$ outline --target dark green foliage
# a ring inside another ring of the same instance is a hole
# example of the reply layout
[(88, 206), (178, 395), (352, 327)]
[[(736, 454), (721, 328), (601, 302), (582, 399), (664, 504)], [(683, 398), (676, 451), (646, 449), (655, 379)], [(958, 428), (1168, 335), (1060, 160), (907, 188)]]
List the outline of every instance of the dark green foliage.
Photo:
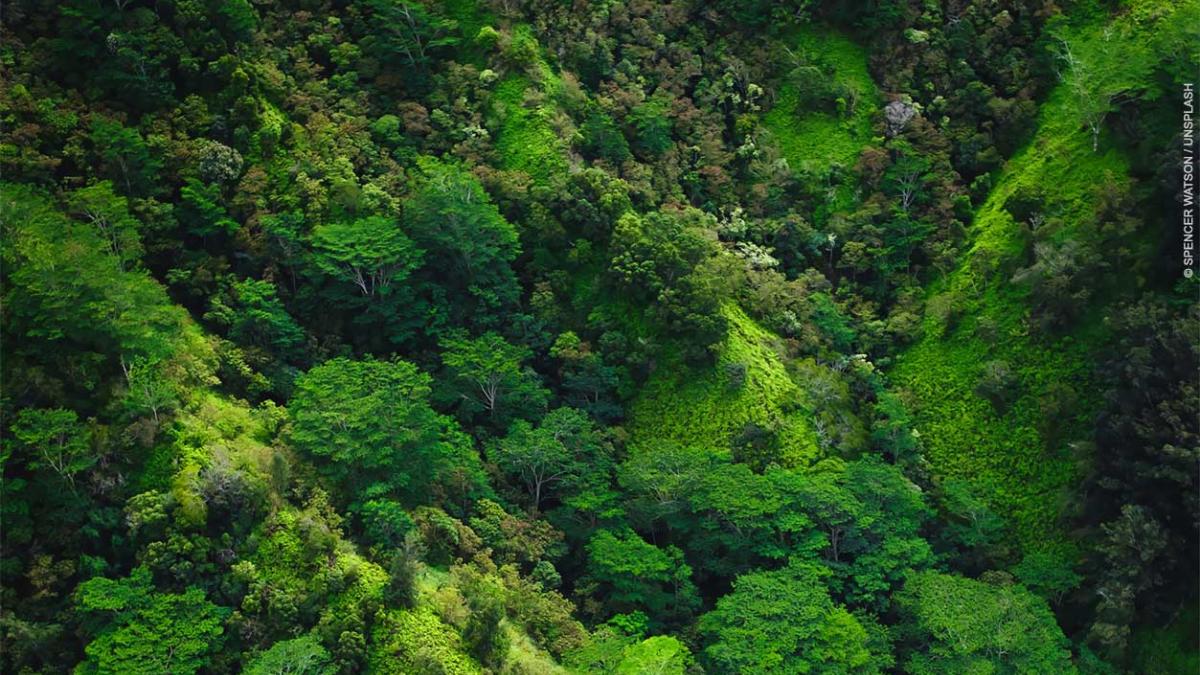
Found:
[(1194, 673), (1197, 529), (1196, 284), (1181, 274), (1182, 223), (1179, 95), (1191, 74), (1200, 8), (1194, 1), (1075, 2), (626, 2), (357, 0), (345, 2), (63, 0), (4, 4), (0, 45), (0, 334), (0, 671), (18, 673), (612, 673)]
[(515, 422), (506, 437), (498, 443), (491, 457), (505, 474), (524, 487), (530, 499), (531, 510), (537, 512), (548, 499), (574, 505), (593, 503), (608, 487), (611, 470), (610, 450), (592, 423), (582, 412), (569, 408), (559, 408), (547, 414), (536, 428), (523, 420)]
[(648, 155), (655, 155), (660, 154), (667, 150), (672, 144), (671, 135), (672, 124), (667, 115), (667, 100), (663, 98), (656, 98), (645, 102), (636, 107), (629, 113), (628, 120), (634, 131), (634, 147), (641, 152)]
[(387, 295), (391, 292), (393, 283), (400, 285), (420, 264), (423, 254), (404, 233), (393, 219), (377, 216), (346, 223), (336, 223), (318, 226), (312, 231), (313, 263), (321, 272), (344, 283), (352, 284), (363, 296)]
[(90, 445), (90, 435), (79, 421), (74, 411), (61, 409), (26, 409), (21, 411), (10, 430), (20, 449), (28, 455), (26, 462), (30, 469), (52, 472), (62, 479), (72, 491), (76, 489), (76, 476), (96, 464), (98, 458)]
[(205, 183), (190, 177), (181, 191), (181, 221), (191, 234), (202, 237), (218, 234), (228, 235), (236, 231), (238, 224), (229, 217), (220, 203), (220, 190), (218, 186)]
[(610, 115), (598, 110), (592, 110), (587, 116), (581, 127), (583, 138), (582, 151), (593, 158), (602, 159), (613, 164), (618, 165), (631, 157), (629, 145), (621, 131)]
[(612, 273), (617, 289), (649, 304), (666, 330), (685, 338), (699, 357), (724, 337), (727, 326), (719, 309), (731, 279), (721, 276), (728, 271), (720, 269), (715, 243), (704, 227), (704, 220), (698, 212), (672, 213), (656, 212), (640, 217), (629, 213), (618, 221), (613, 234)]
[(683, 562), (682, 552), (675, 547), (659, 548), (648, 543), (631, 530), (618, 531), (601, 530), (587, 544), (589, 574), (584, 583), (594, 588), (593, 594), (602, 599), (606, 615), (639, 610), (668, 622), (686, 617), (695, 610), (699, 602), (695, 587), (690, 580), (690, 567)]
[(481, 326), (493, 326), (499, 323), (503, 312), (511, 310), (520, 292), (511, 264), (520, 251), (516, 229), (500, 213), (474, 177), (459, 167), (425, 159), (419, 164), (421, 175), (416, 192), (404, 205), (404, 223), (406, 232), (426, 252), (421, 278), (434, 289), (439, 311), (456, 323), (464, 322)]
[(227, 317), (230, 338), (243, 345), (257, 348), (268, 352), (283, 361), (294, 363), (302, 359), (305, 339), (304, 333), (291, 317), (277, 296), (274, 285), (261, 281), (245, 280), (234, 285), (235, 305), (230, 311), (231, 315)]
[(92, 123), (90, 140), (107, 178), (124, 187), (124, 192), (129, 195), (145, 196), (156, 192), (155, 179), (162, 162), (154, 156), (137, 130), (124, 126), (118, 122), (98, 118)]

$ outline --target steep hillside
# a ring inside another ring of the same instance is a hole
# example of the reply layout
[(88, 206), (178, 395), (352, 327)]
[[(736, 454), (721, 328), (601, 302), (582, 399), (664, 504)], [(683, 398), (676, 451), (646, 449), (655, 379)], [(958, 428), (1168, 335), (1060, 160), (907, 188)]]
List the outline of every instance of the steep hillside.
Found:
[[(932, 300), (942, 309), (930, 312), (924, 323), (925, 338), (900, 356), (891, 376), (898, 387), (911, 394), (929, 459), (938, 478), (962, 478), (975, 487), (977, 494), (1012, 521), (1014, 537), (1026, 551), (1064, 546), (1067, 527), (1064, 512), (1090, 461), (1080, 442), (1089, 436), (1098, 402), (1091, 359), (1106, 338), (1103, 312), (1122, 287), (1134, 287), (1145, 282), (1121, 263), (1116, 250), (1101, 251), (1112, 271), (1095, 280), (1094, 299), (1069, 330), (1039, 337), (1031, 326), (1029, 290), (1010, 279), (1025, 262), (1029, 226), (1013, 217), (1015, 195), (1040, 194), (1037, 218), (1054, 223), (1051, 240), (1067, 240), (1095, 226), (1097, 206), (1104, 192), (1127, 182), (1128, 161), (1104, 131), (1095, 150), (1084, 120), (1080, 96), (1069, 80), (1055, 89), (1041, 109), (1036, 136), (1006, 164), (987, 199), (976, 212), (971, 234), (973, 243), (959, 268), (932, 289)], [(1085, 67), (1104, 76), (1093, 85), (1099, 97), (1117, 92), (1154, 90), (1151, 72), (1184, 38), (1179, 29), (1197, 14), (1195, 5), (1143, 2), (1119, 18), (1060, 27), (1057, 37)], [(974, 391), (990, 364), (1001, 362), (1013, 373), (1019, 393), (1003, 413)], [(1148, 222), (1124, 242), (1127, 259), (1150, 255), (1145, 242), (1156, 242)], [(1045, 398), (1058, 388), (1072, 402), (1065, 408)]]
[(729, 334), (719, 348), (715, 366), (691, 368), (669, 361), (660, 365), (631, 405), (630, 442), (635, 445), (658, 440), (668, 440), (695, 447), (728, 447), (755, 426), (777, 436), (778, 459), (784, 466), (805, 467), (820, 459), (816, 437), (809, 420), (804, 389), (791, 377), (778, 352), (778, 339), (760, 327), (735, 306), (727, 305), (723, 311), (730, 325)]

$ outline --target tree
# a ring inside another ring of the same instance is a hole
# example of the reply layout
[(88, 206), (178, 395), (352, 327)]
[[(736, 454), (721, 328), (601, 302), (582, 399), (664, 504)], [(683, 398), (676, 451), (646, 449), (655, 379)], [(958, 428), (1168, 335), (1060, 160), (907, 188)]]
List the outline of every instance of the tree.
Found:
[(392, 284), (404, 281), (420, 264), (424, 255), (393, 219), (381, 216), (375, 216), (344, 223), (335, 223), (317, 226), (312, 233), (313, 263), (323, 273), (336, 279), (353, 283), (363, 296), (371, 297), (389, 292)]
[(506, 590), (496, 577), (481, 575), (473, 572), (462, 574), (463, 586), (470, 614), (463, 632), (463, 639), (470, 653), (486, 666), (497, 669), (504, 661), (509, 649), (509, 638), (501, 623), (505, 617), (505, 600)]
[(451, 378), (448, 385), (459, 400), (462, 412), (469, 420), (478, 411), (484, 411), (492, 425), (501, 426), (513, 415), (524, 417), (536, 415), (545, 406), (548, 394), (541, 386), (539, 376), (524, 364), (532, 355), (531, 350), (523, 345), (513, 345), (494, 332), (489, 332), (474, 340), (463, 336), (448, 338), (442, 342), (442, 359)]
[(976, 394), (990, 403), (997, 414), (1004, 414), (1020, 394), (1020, 388), (1018, 376), (1012, 370), (1008, 362), (1001, 360), (993, 360), (984, 364), (982, 373), (974, 389)]
[(498, 443), (495, 452), (495, 461), (504, 472), (520, 481), (532, 498), (531, 510), (537, 512), (547, 498), (555, 497), (562, 498), (590, 489), (606, 489), (612, 467), (608, 451), (592, 422), (580, 411), (569, 408), (559, 408), (546, 415), (536, 428), (523, 420), (516, 421), (505, 438)]
[(885, 172), (883, 177), (885, 189), (893, 195), (898, 201), (899, 208), (905, 215), (925, 198), (926, 175), (930, 168), (930, 162), (919, 155), (904, 152)]
[(511, 308), (519, 298), (520, 287), (511, 266), (520, 251), (516, 228), (504, 218), (476, 178), (458, 166), (423, 158), (418, 162), (421, 172), (415, 192), (404, 204), (404, 224), (415, 242), (427, 251), (422, 277), (425, 284), (443, 296), (438, 309), (455, 322), (487, 326), (499, 323), (502, 312)]
[(430, 51), (442, 47), (453, 47), (460, 40), (451, 34), (457, 26), (455, 21), (440, 15), (436, 7), (409, 0), (367, 0), (366, 4), (372, 11), (370, 23), (377, 48), (381, 56), (402, 55), (409, 67), (424, 70), (431, 60)]
[(207, 184), (195, 178), (188, 178), (180, 193), (181, 221), (188, 226), (189, 231), (196, 236), (207, 237), (217, 234), (230, 235), (238, 229), (238, 223), (230, 218), (221, 201), (221, 190), (217, 184)]
[(430, 499), (459, 469), (465, 472), (471, 490), (479, 487), (483, 480), (477, 454), (449, 419), (437, 414), (429, 405), (430, 378), (407, 361), (357, 361), (337, 357), (318, 366), (298, 378), (290, 409), (293, 421), (291, 438), (298, 448), (324, 461), (321, 467), (340, 482), (355, 502), (396, 493), (412, 505)]
[(673, 636), (657, 635), (625, 647), (621, 658), (612, 675), (642, 675), (646, 674), (663, 675), (684, 675), (692, 664), (693, 658), (686, 646)]
[(699, 598), (691, 579), (691, 569), (683, 560), (683, 553), (674, 546), (660, 548), (648, 543), (629, 528), (618, 530), (599, 530), (587, 543), (588, 562), (586, 576), (580, 587), (592, 590), (591, 594), (611, 612), (645, 611), (655, 623), (686, 622), (699, 604)]
[(873, 407), (873, 418), (871, 434), (873, 443), (897, 464), (903, 466), (910, 466), (918, 461), (921, 449), (920, 438), (915, 429), (915, 420), (900, 397), (890, 392), (882, 392)]
[(1088, 641), (1103, 648), (1107, 655), (1119, 662), (1125, 658), (1139, 596), (1144, 597), (1164, 580), (1160, 569), (1170, 569), (1172, 555), (1162, 526), (1143, 506), (1123, 505), (1120, 516), (1100, 526), (1103, 536), (1098, 548), (1104, 567), (1099, 577), (1096, 592), (1100, 599), (1095, 611), (1096, 617), (1088, 632)]
[(247, 279), (236, 283), (232, 289), (237, 303), (230, 309), (229, 324), (229, 337), (240, 344), (260, 348), (283, 360), (293, 361), (298, 359), (305, 343), (305, 334), (288, 312), (277, 296), (275, 286), (269, 282)]
[(392, 553), (388, 583), (384, 590), (384, 598), (388, 605), (409, 608), (415, 607), (418, 599), (418, 575), (420, 571), (420, 558), (426, 553), (420, 541), (420, 534), (413, 530), (406, 533), (401, 542)]
[(19, 412), (10, 429), (19, 444), (34, 455), (28, 466), (35, 470), (47, 468), (52, 470), (68, 483), (72, 491), (76, 490), (75, 476), (95, 465), (99, 458), (91, 448), (90, 435), (79, 421), (74, 411), (59, 408), (55, 409), (26, 409)]
[(1066, 84), (1073, 98), (1077, 113), (1090, 133), (1093, 153), (1098, 151), (1099, 136), (1107, 116), (1113, 109), (1113, 101), (1117, 94), (1103, 80), (1104, 74), (1076, 56), (1067, 41), (1059, 39), (1060, 51), (1059, 57), (1065, 68), (1059, 71), (1059, 79)]
[(331, 656), (322, 645), (315, 634), (310, 633), (300, 637), (277, 642), (247, 665), (244, 675), (333, 675), (336, 671), (332, 664)]
[(594, 109), (589, 112), (580, 129), (583, 138), (582, 149), (586, 155), (602, 159), (615, 165), (619, 165), (631, 157), (630, 148), (623, 134), (610, 115), (598, 109)]
[(1019, 585), (1010, 583), (987, 583), (933, 571), (926, 571), (911, 575), (896, 600), (913, 641), (906, 647), (908, 672), (923, 675), (987, 672), (1032, 673), (1075, 673), (1068, 644), (1046, 602)]
[(1026, 554), (1018, 565), (1013, 568), (1013, 573), (1024, 586), (1041, 597), (1056, 605), (1060, 603), (1066, 593), (1078, 587), (1083, 578), (1074, 572), (1074, 563), (1059, 551), (1034, 551)]
[(158, 174), (162, 166), (161, 160), (154, 156), (137, 130), (125, 127), (119, 122), (97, 118), (92, 122), (90, 138), (101, 161), (101, 166), (109, 178), (124, 186), (126, 196), (146, 196), (157, 192), (156, 185)]
[(129, 269), (138, 263), (143, 250), (139, 235), (139, 222), (129, 214), (127, 198), (114, 193), (111, 181), (103, 181), (75, 191), (67, 198), (71, 212), (85, 219), (97, 229), (108, 244), (109, 251), (116, 261), (119, 269), (123, 271)]
[(155, 362), (145, 358), (135, 358), (127, 363), (121, 359), (127, 385), (126, 406), (137, 414), (143, 414), (147, 411), (151, 413), (156, 424), (160, 422), (159, 411), (169, 411), (179, 404), (179, 392), (175, 384), (164, 375), (162, 362)]
[(855, 617), (843, 608), (834, 604), (824, 586), (828, 571), (813, 563), (795, 561), (779, 571), (745, 573), (735, 580), (731, 592), (718, 600), (715, 608), (700, 618), (699, 629), (705, 640), (704, 659), (714, 671), (753, 674), (793, 674), (817, 672), (881, 673), (885, 655), (871, 653), (869, 634)]
[(652, 314), (668, 332), (685, 338), (685, 345), (690, 356), (708, 355), (710, 349), (724, 338), (727, 328), (726, 321), (720, 310), (721, 303), (729, 294), (736, 275), (722, 263), (733, 260), (721, 255), (714, 233), (705, 229), (706, 217), (697, 211), (691, 210), (682, 213), (656, 212), (640, 216), (630, 212), (619, 219), (613, 232), (611, 246), (611, 277), (617, 290), (634, 300), (650, 307)]
[(945, 479), (940, 486), (940, 501), (943, 511), (943, 536), (950, 547), (959, 549), (962, 562), (977, 569), (982, 567), (985, 561), (1002, 557), (1006, 550), (1005, 541), (1008, 529), (1004, 520), (989, 504), (979, 497), (977, 487), (962, 479)]
[(85, 649), (87, 659), (76, 672), (107, 673), (118, 672), (151, 675), (166, 673), (195, 673), (206, 667), (221, 645), (224, 621), (230, 610), (210, 603), (201, 589), (193, 587), (180, 594), (166, 594), (155, 591), (147, 567), (137, 567), (129, 577), (117, 580), (100, 577), (91, 579), (80, 585), (76, 593), (76, 605), (80, 612), (91, 617), (100, 616), (99, 621), (89, 619), (90, 631), (94, 637)]
[(655, 97), (637, 106), (629, 113), (628, 120), (635, 131), (635, 147), (642, 152), (650, 156), (658, 155), (666, 151), (672, 144), (672, 122), (667, 116), (669, 101), (661, 97)]
[(1029, 286), (1032, 303), (1032, 314), (1038, 326), (1044, 331), (1067, 327), (1084, 312), (1091, 297), (1096, 281), (1097, 274), (1107, 266), (1087, 244), (1071, 239), (1058, 243), (1040, 240), (1034, 244), (1034, 263), (1018, 270), (1012, 277), (1012, 283)]
[(888, 609), (895, 591), (911, 573), (932, 567), (937, 558), (922, 533), (932, 513), (921, 489), (906, 478), (897, 467), (874, 458), (865, 458), (849, 464), (841, 479), (842, 486), (856, 498), (859, 505), (856, 528), (860, 530), (861, 542), (848, 565), (835, 571), (843, 590), (840, 596), (850, 605), (881, 613)]

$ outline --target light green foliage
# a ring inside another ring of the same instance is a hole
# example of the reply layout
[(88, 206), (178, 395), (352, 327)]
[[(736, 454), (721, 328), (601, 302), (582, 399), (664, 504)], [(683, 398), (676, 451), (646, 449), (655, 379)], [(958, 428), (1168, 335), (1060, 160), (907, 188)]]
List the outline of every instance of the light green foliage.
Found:
[(433, 667), (448, 675), (473, 675), (482, 673), (481, 667), (465, 653), (460, 637), (455, 630), (440, 620), (430, 607), (425, 606), (413, 610), (393, 611), (384, 612), (376, 621), (373, 650), (370, 656), (370, 672), (381, 675), (404, 675), (417, 672), (429, 672)]
[(253, 556), (240, 568), (240, 575), (248, 590), (240, 608), (241, 613), (273, 623), (278, 630), (293, 626), (301, 607), (313, 608), (317, 613), (317, 629), (326, 639), (338, 637), (343, 631), (360, 629), (370, 612), (381, 606), (389, 574), (377, 564), (365, 560), (341, 534), (338, 516), (320, 496), (301, 508), (289, 508), (265, 519), (257, 532), (259, 544)]
[(506, 420), (516, 417), (533, 417), (543, 408), (549, 395), (541, 386), (538, 375), (524, 363), (533, 355), (527, 347), (512, 344), (496, 333), (490, 332), (474, 339), (457, 337), (444, 340), (442, 359), (449, 373), (450, 383), (464, 415), (471, 418), (480, 413), (484, 414), (488, 422), (502, 427)]
[(87, 659), (76, 672), (85, 673), (110, 673), (117, 672), (151, 675), (166, 672), (191, 674), (201, 670), (220, 646), (223, 619), (229, 612), (207, 601), (201, 588), (191, 588), (181, 594), (156, 593), (151, 581), (149, 571), (141, 566), (128, 578), (117, 580), (100, 577), (89, 580), (80, 586), (77, 593), (78, 608), (84, 613), (109, 617), (101, 623), (95, 637), (86, 647)]
[(347, 222), (318, 225), (312, 232), (313, 264), (326, 275), (352, 284), (365, 296), (383, 295), (390, 291), (393, 283), (403, 282), (420, 264), (423, 254), (404, 233), (394, 219), (382, 216), (375, 216)]
[(529, 75), (511, 74), (496, 84), (491, 97), (491, 112), (499, 122), (496, 131), (496, 146), (503, 168), (525, 172), (539, 181), (548, 181), (565, 174), (567, 168), (566, 157), (567, 146), (551, 121), (556, 121), (558, 114), (554, 101), (562, 86), (560, 79), (541, 58), (539, 46), (528, 25), (517, 25), (512, 30), (514, 44), (530, 46), (531, 62), (524, 64)]
[(248, 675), (332, 675), (336, 672), (332, 665), (329, 653), (312, 633), (298, 638), (277, 642), (266, 651), (248, 664), (244, 673)]
[(975, 673), (1075, 673), (1067, 642), (1045, 602), (1017, 584), (992, 584), (931, 571), (911, 576), (897, 601), (921, 632), (918, 646), (905, 665), (908, 671), (918, 675)]
[(219, 185), (207, 184), (194, 178), (188, 178), (186, 184), (181, 190), (181, 219), (191, 233), (198, 236), (205, 237), (216, 234), (231, 234), (238, 229), (238, 223), (230, 218), (220, 203), (221, 195)]
[[(792, 52), (782, 66), (793, 70), (784, 74), (773, 107), (763, 117), (763, 125), (769, 131), (793, 170), (807, 170), (822, 173), (835, 164), (845, 167), (853, 166), (861, 149), (871, 140), (872, 131), (871, 118), (877, 108), (879, 92), (867, 69), (867, 57), (863, 48), (841, 33), (827, 26), (808, 25), (796, 28), (794, 33), (782, 40)], [(804, 87), (812, 88), (814, 84), (828, 89), (831, 106), (822, 111), (803, 104)]]
[(720, 599), (715, 609), (701, 617), (699, 627), (708, 644), (704, 651), (705, 660), (718, 672), (736, 672), (748, 675), (822, 672), (837, 673), (882, 673), (880, 655), (871, 653), (867, 632), (855, 617), (831, 600), (823, 582), (829, 572), (814, 564), (797, 562), (774, 572), (755, 572), (738, 577), (731, 593)]
[(670, 636), (655, 636), (625, 648), (620, 661), (612, 672), (616, 675), (641, 675), (645, 674), (666, 675), (683, 675), (692, 661), (690, 651), (677, 639)]
[(438, 482), (454, 480), (458, 473), (471, 482), (482, 480), (477, 456), (451, 420), (435, 413), (429, 404), (430, 378), (408, 362), (334, 359), (319, 365), (297, 380), (291, 407), (293, 421), (292, 439), (298, 447), (316, 457), (327, 458), (326, 470), (348, 487), (355, 500), (392, 493), (415, 502), (427, 499)]
[(720, 311), (721, 302), (729, 297), (735, 272), (733, 259), (722, 254), (716, 244), (712, 220), (694, 208), (682, 211), (657, 211), (641, 216), (631, 212), (623, 215), (616, 222), (611, 241), (611, 276), (619, 292), (648, 309), (658, 331), (678, 339), (674, 344), (683, 347), (683, 356), (692, 361), (705, 360), (713, 346), (725, 336), (727, 323)]
[(167, 412), (176, 408), (180, 400), (181, 389), (169, 377), (167, 373), (168, 363), (152, 361), (143, 357), (138, 357), (127, 363), (123, 361), (122, 367), (125, 374), (127, 389), (124, 403), (126, 407), (135, 417), (151, 414), (156, 423), (160, 422), (160, 412)]
[(129, 213), (127, 198), (114, 193), (112, 181), (103, 181), (75, 191), (68, 198), (69, 209), (77, 218), (94, 226), (108, 243), (108, 250), (123, 271), (139, 264), (143, 249), (139, 236), (140, 223)]
[(99, 459), (90, 446), (90, 434), (79, 421), (74, 411), (59, 408), (55, 409), (23, 409), (12, 424), (11, 431), (17, 441), (31, 456), (27, 464), (34, 470), (47, 469), (55, 473), (74, 490), (76, 475), (92, 467)]
[[(751, 423), (770, 430), (778, 437), (778, 456), (774, 459), (785, 466), (807, 466), (819, 458), (817, 440), (807, 421), (804, 390), (790, 377), (781, 357), (774, 349), (772, 336), (735, 306), (727, 304), (721, 311), (729, 326), (728, 335), (718, 348), (716, 364), (710, 367), (690, 367), (674, 361), (661, 365), (643, 387), (631, 408), (630, 436), (633, 443), (642, 444), (657, 440), (668, 440), (695, 447), (726, 447)], [(730, 364), (745, 364), (746, 382), (736, 390), (729, 389), (725, 367)]]
[(596, 596), (615, 613), (642, 610), (655, 617), (685, 616), (696, 608), (699, 602), (695, 587), (690, 580), (691, 568), (683, 562), (682, 552), (676, 547), (660, 548), (646, 542), (632, 530), (624, 529), (619, 531), (601, 530), (592, 537), (587, 546), (588, 556), (588, 580), (597, 587)]

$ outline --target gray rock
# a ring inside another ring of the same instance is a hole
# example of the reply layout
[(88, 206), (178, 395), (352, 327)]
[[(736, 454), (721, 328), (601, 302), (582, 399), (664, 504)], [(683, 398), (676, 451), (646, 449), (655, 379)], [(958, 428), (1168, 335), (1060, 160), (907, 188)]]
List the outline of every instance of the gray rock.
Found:
[(893, 137), (903, 130), (917, 113), (916, 108), (911, 104), (900, 101), (893, 101), (885, 106), (884, 111), (886, 126), (886, 132), (888, 137)]

